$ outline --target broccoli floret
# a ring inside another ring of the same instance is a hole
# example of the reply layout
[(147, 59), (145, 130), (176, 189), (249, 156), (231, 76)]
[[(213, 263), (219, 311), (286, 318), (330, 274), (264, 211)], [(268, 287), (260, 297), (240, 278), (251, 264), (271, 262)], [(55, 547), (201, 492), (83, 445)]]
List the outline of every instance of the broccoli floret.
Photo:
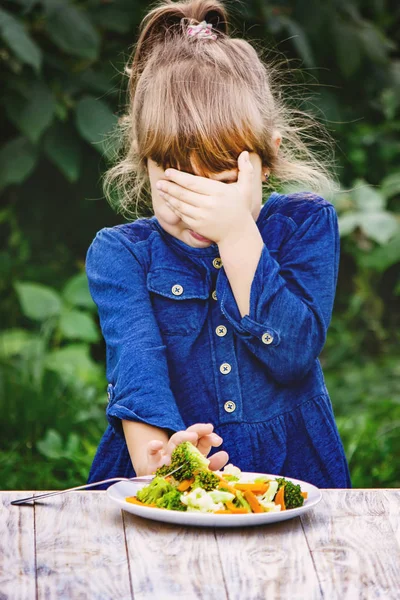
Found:
[(283, 477), (284, 478), (275, 478), (278, 483), (278, 491), (284, 485), (284, 500), (286, 509), (301, 507), (304, 503), (304, 498), (301, 494), (301, 488), (299, 484), (295, 484), (287, 480)]
[(210, 491), (215, 490), (218, 486), (220, 479), (213, 471), (207, 470), (200, 470), (195, 475), (195, 480), (192, 485), (192, 489), (195, 489), (199, 487), (206, 491)]
[(170, 473), (173, 469), (172, 469), (171, 465), (162, 465), (162, 466), (158, 468), (155, 472), (155, 476), (158, 477), (164, 477)]
[(156, 503), (158, 507), (168, 509), (170, 510), (185, 511), (187, 510), (187, 506), (181, 501), (181, 493), (176, 489), (172, 489), (174, 490), (168, 492), (158, 499)]
[(179, 481), (192, 478), (195, 475), (196, 471), (207, 469), (210, 461), (190, 442), (186, 441), (176, 446), (171, 455), (171, 471), (183, 465), (174, 475), (174, 478)]
[(136, 497), (142, 502), (146, 504), (155, 504), (159, 498), (168, 493), (176, 489), (168, 482), (164, 479), (160, 477), (155, 477), (150, 483), (150, 484), (144, 487), (137, 492)]

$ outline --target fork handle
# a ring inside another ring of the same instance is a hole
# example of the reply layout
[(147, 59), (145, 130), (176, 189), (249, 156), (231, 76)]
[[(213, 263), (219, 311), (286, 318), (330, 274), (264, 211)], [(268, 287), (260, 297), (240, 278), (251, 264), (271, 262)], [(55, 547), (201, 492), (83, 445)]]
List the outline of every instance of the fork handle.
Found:
[(47, 493), (11, 501), (10, 504), (15, 505), (25, 504), (31, 501), (47, 497), (65, 493), (72, 491), (76, 491), (96, 486), (101, 484), (118, 481), (130, 481), (134, 480), (140, 482), (147, 482), (150, 480), (147, 478), (140, 478), (136, 477), (132, 478), (116, 477), (96, 482), (59, 491), (49, 492)]

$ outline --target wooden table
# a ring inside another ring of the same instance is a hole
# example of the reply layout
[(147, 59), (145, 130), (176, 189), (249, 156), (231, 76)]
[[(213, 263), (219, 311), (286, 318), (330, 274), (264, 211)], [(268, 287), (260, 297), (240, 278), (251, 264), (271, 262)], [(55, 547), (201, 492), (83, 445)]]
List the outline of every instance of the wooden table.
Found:
[(398, 600), (400, 596), (400, 489), (369, 489), (323, 490), (323, 500), (312, 510), (301, 517), (267, 526), (228, 529), (180, 527), (139, 518), (119, 509), (107, 497), (104, 491), (73, 492), (39, 501), (33, 506), (10, 506), (10, 500), (33, 495), (28, 491), (0, 492), (0, 600), (69, 599), (75, 600), (176, 599), (305, 600), (317, 599), (340, 600), (371, 599)]

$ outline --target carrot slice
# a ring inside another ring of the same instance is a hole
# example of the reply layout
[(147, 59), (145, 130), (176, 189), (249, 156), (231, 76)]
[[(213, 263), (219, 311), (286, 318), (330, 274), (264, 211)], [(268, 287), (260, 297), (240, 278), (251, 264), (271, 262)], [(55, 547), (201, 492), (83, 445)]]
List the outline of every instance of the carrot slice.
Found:
[(281, 506), (281, 511), (286, 510), (286, 508), (284, 500), (284, 490), (285, 486), (283, 485), (282, 485), (276, 494), (274, 500), (275, 504), (280, 504)]
[(236, 493), (235, 488), (230, 485), (229, 483), (222, 479), (218, 485), (219, 488), (224, 489), (235, 495), (236, 495)]
[(305, 499), (309, 498), (308, 497), (308, 492), (301, 492), (302, 497)]
[(232, 511), (228, 510), (220, 509), (222, 510), (213, 511), (214, 514), (232, 514)]
[(269, 484), (270, 483), (235, 483), (235, 488), (241, 491), (245, 491), (249, 490), (253, 492), (255, 494), (263, 494), (268, 490)]
[(180, 491), (185, 491), (191, 486), (195, 479), (193, 478), (189, 479), (186, 479), (181, 481), (177, 488), (179, 492)]
[(253, 491), (249, 490), (245, 490), (243, 495), (247, 501), (250, 505), (251, 508), (254, 513), (259, 513), (264, 512), (264, 508), (262, 506), (259, 502)]
[(234, 514), (246, 514), (250, 512), (244, 507), (238, 507), (233, 504), (233, 502), (228, 501), (225, 503), (228, 509)]

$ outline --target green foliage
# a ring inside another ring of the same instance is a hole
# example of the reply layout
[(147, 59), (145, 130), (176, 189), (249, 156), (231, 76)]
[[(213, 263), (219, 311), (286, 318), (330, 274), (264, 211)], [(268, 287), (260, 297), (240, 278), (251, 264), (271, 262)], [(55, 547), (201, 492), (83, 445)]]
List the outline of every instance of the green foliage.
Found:
[[(89, 0), (82, 2), (59, 0), (4, 0), (0, 9), (0, 66), (2, 77), (2, 140), (0, 148), (0, 190), (4, 199), (0, 213), (0, 318), (4, 328), (0, 335), (0, 402), (7, 417), (0, 426), (3, 450), (0, 460), (4, 489), (62, 488), (83, 483), (105, 424), (105, 355), (96, 312), (88, 290), (84, 267), (85, 252), (98, 229), (121, 222), (101, 197), (99, 177), (117, 147), (113, 133), (125, 100), (121, 93), (127, 84), (124, 68), (139, 22), (150, 6), (143, 0)], [(282, 90), (293, 95), (292, 103), (324, 119), (336, 141), (341, 190), (333, 199), (338, 212), (341, 235), (341, 261), (335, 309), (327, 341), (321, 359), (355, 486), (399, 486), (399, 375), (397, 363), (399, 336), (400, 256), (399, 208), (400, 190), (399, 152), (400, 67), (395, 13), (382, 2), (319, 3), (314, 0), (299, 0), (273, 4), (251, 0), (232, 8), (240, 30), (245, 21), (245, 33), (259, 42), (261, 38), (288, 57), (288, 64), (300, 67)]]

